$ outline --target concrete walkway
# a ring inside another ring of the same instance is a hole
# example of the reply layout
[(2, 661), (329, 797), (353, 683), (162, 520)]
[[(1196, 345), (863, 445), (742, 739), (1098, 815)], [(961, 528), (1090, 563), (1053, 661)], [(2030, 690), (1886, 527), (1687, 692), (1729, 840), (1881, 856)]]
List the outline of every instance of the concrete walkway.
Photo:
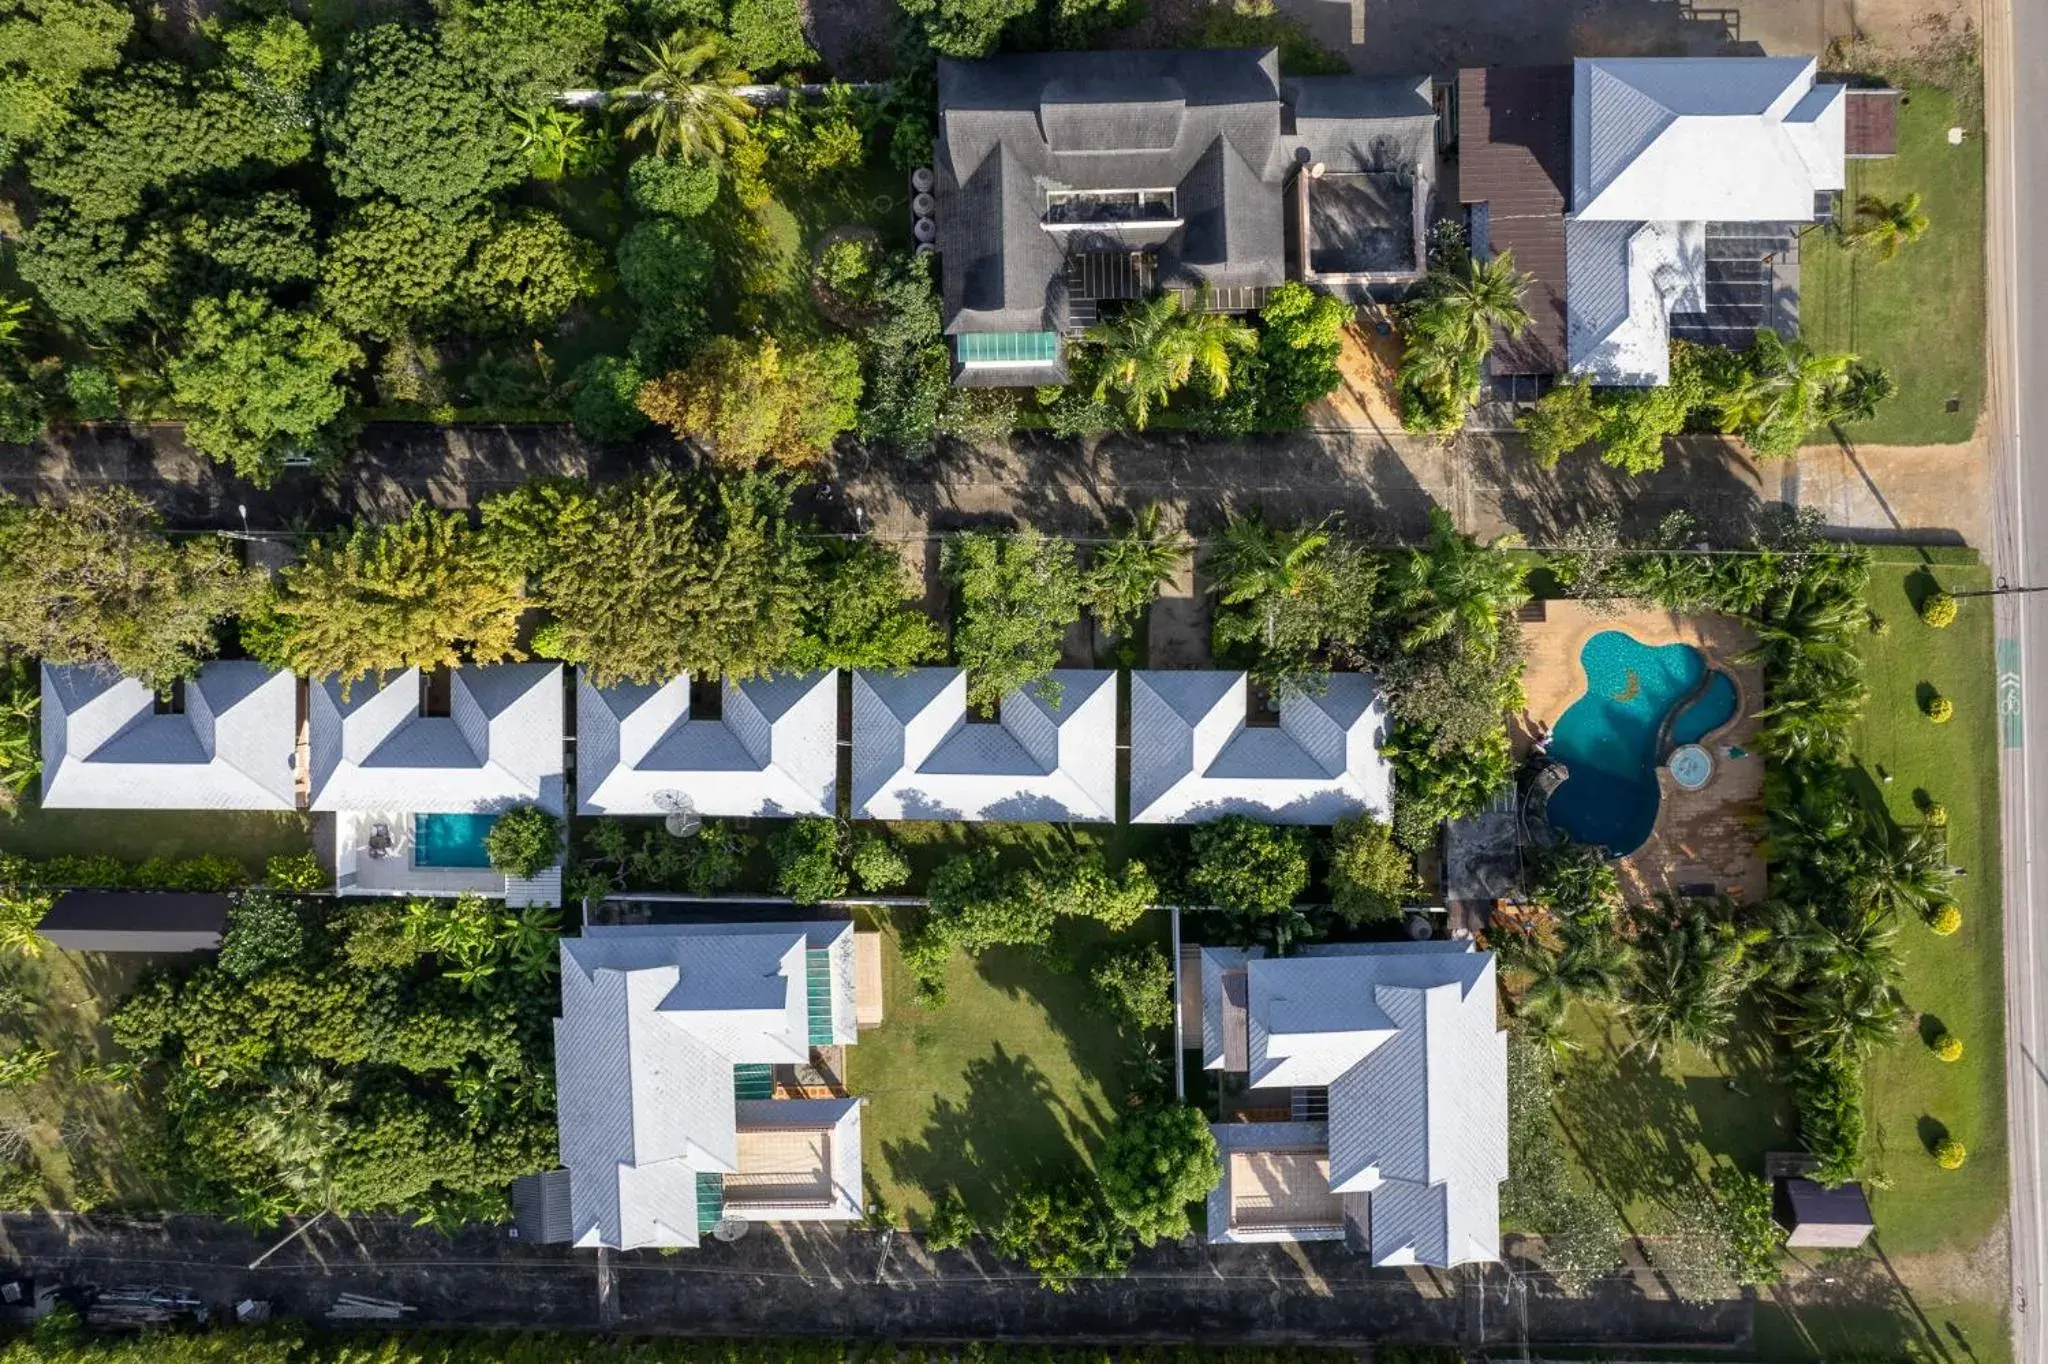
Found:
[[(1485, 539), (1514, 531), (1536, 546), (1554, 544), (1561, 529), (1611, 515), (1629, 532), (1646, 531), (1672, 510), (1686, 509), (1715, 535), (1743, 539), (1764, 502), (1782, 500), (1821, 508), (1828, 524), (1849, 538), (1982, 544), (1988, 483), (1983, 442), (1934, 450), (1815, 450), (1800, 461), (1758, 464), (1731, 442), (1703, 437), (1678, 441), (1661, 471), (1633, 479), (1582, 455), (1541, 470), (1513, 434), (1464, 436), (1449, 445), (1396, 433), (1307, 432), (1237, 441), (1203, 440), (1172, 432), (1062, 442), (1029, 432), (992, 447), (956, 447), (927, 465), (882, 459), (856, 448), (823, 473), (833, 488), (817, 510), (830, 523), (908, 539), (978, 524), (1027, 524), (1085, 539), (1146, 502), (1160, 502), (1198, 532), (1216, 524), (1224, 507), (1260, 504), (1278, 516), (1316, 517), (1339, 511), (1354, 531), (1385, 541), (1412, 541), (1425, 532), (1430, 508), (1446, 506), (1466, 530)], [(423, 424), (373, 424), (342, 471), (326, 478), (287, 473), (269, 490), (257, 490), (185, 446), (179, 426), (73, 428), (34, 448), (0, 450), (0, 493), (58, 502), (78, 487), (127, 485), (155, 502), (175, 528), (236, 530), (246, 518), (256, 531), (311, 529), (359, 516), (396, 517), (419, 498), (456, 510), (541, 474), (605, 479), (693, 459), (686, 445), (654, 439), (618, 451), (592, 451), (565, 426), (440, 427)]]

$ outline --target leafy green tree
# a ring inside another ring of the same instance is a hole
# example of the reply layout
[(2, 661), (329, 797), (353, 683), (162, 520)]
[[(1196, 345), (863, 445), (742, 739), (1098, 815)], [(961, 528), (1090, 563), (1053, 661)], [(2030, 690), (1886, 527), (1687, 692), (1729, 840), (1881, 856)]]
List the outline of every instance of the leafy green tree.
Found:
[(323, 55), (310, 29), (288, 15), (276, 14), (232, 24), (220, 30), (220, 43), (225, 59), (223, 70), (230, 88), (277, 127), (282, 138), (293, 138), (312, 126), (311, 98), (323, 65)]
[(187, 320), (183, 346), (167, 366), (174, 400), (189, 413), (186, 435), (194, 448), (234, 467), (238, 475), (267, 486), (288, 456), (304, 454), (331, 461), (337, 454), (350, 402), (346, 373), (363, 361), (362, 353), (335, 325), (315, 313), (276, 309), (265, 298), (236, 291), (221, 300), (200, 299)]
[(1179, 293), (1162, 292), (1127, 307), (1118, 315), (1089, 329), (1087, 342), (1099, 348), (1094, 395), (1099, 402), (1109, 393), (1120, 394), (1126, 417), (1136, 429), (1143, 430), (1153, 409), (1199, 374), (1208, 393), (1219, 396), (1229, 391), (1233, 355), (1253, 350), (1259, 342), (1255, 330), (1221, 313), (1184, 310)]
[(1041, 1287), (1054, 1292), (1066, 1292), (1078, 1278), (1120, 1274), (1129, 1263), (1130, 1232), (1104, 1205), (1094, 1182), (1078, 1172), (1064, 1179), (1051, 1180), (1020, 1191), (1008, 1202), (1002, 1221), (990, 1232), (997, 1253), (1019, 1262), (1039, 1275)]
[(844, 830), (835, 819), (816, 817), (805, 817), (794, 820), (768, 839), (768, 848), (777, 868), (776, 889), (800, 905), (812, 905), (845, 895), (848, 881), (842, 863), (845, 844)]
[(838, 436), (854, 427), (861, 385), (858, 355), (852, 343), (841, 338), (814, 344), (785, 345), (770, 337), (753, 342), (720, 335), (701, 348), (686, 365), (644, 385), (639, 400), (642, 412), (679, 435), (703, 442), (717, 463), (741, 471), (765, 463), (798, 468), (820, 459)]
[(1843, 240), (1853, 248), (1868, 251), (1880, 262), (1890, 262), (1901, 249), (1918, 241), (1925, 235), (1930, 225), (1928, 217), (1922, 210), (1922, 196), (1915, 191), (1894, 202), (1872, 193), (1858, 197), (1853, 225), (1843, 233)]
[(295, 963), (305, 950), (307, 938), (306, 926), (298, 903), (289, 897), (257, 888), (239, 895), (230, 911), (227, 927), (222, 936), (218, 965), (223, 972), (238, 979), (250, 977), (270, 968)]
[(385, 524), (360, 523), (343, 538), (310, 541), (300, 561), (283, 570), (267, 617), (246, 627), (243, 640), (253, 655), (272, 665), (315, 678), (380, 675), (413, 667), (428, 669), (516, 658), (519, 619), (529, 604), (519, 583), (461, 517), (417, 502), (404, 520)]
[(1216, 657), (1248, 668), (1259, 685), (1276, 689), (1307, 684), (1312, 675), (1329, 670), (1334, 647), (1357, 639), (1372, 625), (1380, 568), (1378, 558), (1331, 533), (1326, 524), (1281, 526), (1269, 523), (1257, 507), (1228, 521), (1203, 566), (1218, 601), (1211, 628)]
[(0, 139), (15, 147), (35, 142), (70, 117), (70, 98), (82, 80), (92, 73), (116, 66), (135, 21), (128, 7), (106, 0), (10, 0), (0, 11)]
[(518, 108), (541, 107), (565, 90), (588, 86), (600, 67), (608, 36), (623, 20), (625, 7), (619, 0), (438, 0), (440, 41), (449, 55), (476, 73), (497, 97)]
[(449, 219), (421, 209), (374, 199), (351, 210), (340, 220), (322, 262), (319, 298), (323, 307), (348, 330), (387, 340), (406, 333), (431, 334), (446, 325), (456, 282), (471, 254), (490, 230), (484, 218)]
[(212, 653), (219, 624), (242, 612), (262, 589), (260, 576), (242, 568), (228, 546), (214, 539), (193, 539), (173, 545), (164, 538), (158, 514), (144, 501), (122, 488), (77, 490), (62, 507), (26, 506), (0, 499), (0, 645), (48, 662), (103, 667), (159, 686), (195, 673), (202, 658)]
[(942, 314), (929, 257), (891, 255), (879, 267), (874, 286), (874, 317), (862, 334), (864, 389), (858, 429), (864, 439), (887, 445), (910, 458), (923, 458), (933, 453), (954, 390), (951, 384), (951, 355), (942, 334)]
[(91, 336), (103, 336), (142, 314), (171, 279), (171, 263), (161, 241), (138, 241), (129, 224), (122, 220), (90, 218), (53, 202), (27, 230), (16, 258), (21, 280), (33, 288), (49, 311)]
[(656, 156), (675, 154), (686, 161), (717, 160), (725, 156), (729, 145), (744, 137), (751, 107), (730, 89), (747, 81), (747, 74), (725, 58), (719, 38), (680, 31), (652, 44), (640, 43), (621, 71), (622, 81), (613, 96), (639, 108), (623, 129), (628, 138), (651, 137)]
[(901, 557), (894, 549), (873, 541), (858, 541), (827, 549), (815, 567), (816, 586), (805, 608), (802, 634), (787, 663), (791, 671), (806, 672), (830, 668), (900, 670), (943, 657), (944, 635), (916, 601)]
[(1280, 526), (1268, 524), (1260, 507), (1230, 519), (1204, 566), (1223, 606), (1252, 608), (1243, 614), (1253, 620), (1268, 651), (1280, 645), (1282, 613), (1287, 601), (1308, 595), (1311, 577), (1330, 547), (1332, 537), (1325, 524)]
[(578, 436), (597, 444), (616, 444), (629, 440), (646, 430), (650, 422), (637, 406), (638, 393), (645, 379), (632, 357), (595, 356), (579, 367), (574, 377), (575, 388), (568, 408)]
[(32, 443), (42, 438), (48, 418), (47, 404), (33, 383), (0, 374), (0, 441), (22, 444)]
[(720, 181), (718, 165), (711, 161), (691, 161), (669, 156), (641, 155), (630, 163), (627, 176), (629, 199), (640, 212), (684, 219), (696, 218), (710, 209), (717, 197)]
[(911, 879), (912, 869), (907, 858), (885, 834), (862, 834), (854, 843), (851, 859), (852, 872), (861, 889), (870, 894), (881, 894), (904, 887)]
[(1554, 467), (1560, 458), (1581, 448), (1596, 438), (1606, 426), (1606, 418), (1595, 398), (1589, 377), (1582, 375), (1570, 381), (1557, 384), (1517, 418), (1517, 427), (1528, 443), (1530, 454), (1545, 468)]
[(563, 830), (561, 818), (537, 805), (521, 805), (506, 811), (496, 817), (485, 836), (485, 849), (492, 867), (512, 877), (528, 878), (536, 877), (562, 860)]
[(1065, 630), (1080, 617), (1085, 587), (1071, 545), (1029, 529), (1015, 533), (967, 532), (948, 537), (942, 549), (942, 572), (958, 598), (958, 613), (954, 621), (953, 646), (956, 659), (968, 672), (968, 701), (973, 706), (996, 706), (1012, 692), (1036, 682), (1046, 700), (1058, 705), (1061, 693), (1050, 675), (1058, 667)]
[(552, 182), (597, 171), (604, 167), (610, 147), (602, 131), (594, 131), (590, 120), (581, 110), (548, 105), (538, 109), (514, 110), (512, 116), (522, 162), (531, 178)]
[[(570, 499), (559, 505), (547, 539), (531, 546), (541, 600), (557, 619), (564, 656), (589, 667), (598, 686), (624, 680), (652, 683), (684, 673), (745, 679), (780, 669), (796, 647), (811, 586), (810, 563), (815, 551), (794, 537), (784, 519), (787, 495), (764, 479), (748, 478), (712, 486), (663, 473)], [(498, 511), (487, 501), (482, 509), (487, 528)]]
[(1521, 301), (1530, 279), (1515, 268), (1511, 252), (1504, 251), (1483, 260), (1462, 253), (1430, 270), (1415, 302), (1407, 306), (1404, 316), (1406, 335), (1399, 383), (1405, 425), (1414, 430), (1448, 432), (1457, 430), (1479, 395), (1482, 367), (1497, 330), (1516, 338), (1528, 326), (1529, 316)]
[(1718, 1166), (1711, 1177), (1726, 1244), (1729, 1274), (1738, 1285), (1764, 1287), (1778, 1282), (1782, 1277), (1779, 1257), (1787, 1235), (1774, 1217), (1772, 1185), (1760, 1176), (1726, 1166)]
[(1178, 570), (1181, 560), (1192, 546), (1182, 534), (1160, 534), (1162, 511), (1158, 504), (1149, 504), (1094, 551), (1087, 572), (1087, 604), (1104, 632), (1126, 638), (1136, 629), (1165, 582)]
[(733, 59), (741, 67), (765, 77), (779, 70), (799, 68), (815, 64), (819, 58), (804, 36), (804, 13), (798, 0), (733, 0), (727, 19), (727, 33)]
[(1113, 1015), (1140, 1032), (1156, 1033), (1171, 1026), (1174, 1018), (1172, 962), (1154, 945), (1141, 945), (1117, 950), (1104, 957), (1089, 974), (1100, 1004)]
[(1037, 0), (898, 0), (898, 7), (917, 24), (932, 51), (943, 56), (968, 59), (991, 55), (1000, 44), (1007, 26), (1034, 15)]
[(948, 1189), (935, 1198), (923, 1232), (926, 1250), (936, 1253), (965, 1247), (979, 1232), (979, 1227), (957, 1190)]
[(1398, 919), (1403, 909), (1421, 891), (1411, 857), (1393, 842), (1391, 829), (1365, 813), (1341, 817), (1333, 828), (1333, 846), (1328, 881), (1334, 907), (1351, 924)]
[(944, 1003), (947, 964), (955, 948), (974, 953), (997, 947), (1047, 948), (1062, 919), (1093, 919), (1114, 932), (1132, 927), (1157, 897), (1157, 889), (1143, 863), (1129, 862), (1116, 874), (1109, 873), (1098, 852), (1057, 854), (1039, 865), (1007, 868), (992, 848), (952, 858), (933, 872), (927, 882), (928, 913), (904, 947), (904, 961), (914, 976), (920, 1001), (931, 1008)]
[(1274, 916), (1291, 907), (1308, 886), (1310, 878), (1309, 841), (1303, 830), (1261, 823), (1241, 815), (1227, 815), (1194, 828), (1189, 840), (1191, 863), (1185, 875), (1190, 896), (1199, 903), (1233, 913), (1261, 916)]
[(1289, 281), (1273, 291), (1260, 314), (1258, 355), (1264, 363), (1259, 426), (1277, 431), (1300, 426), (1304, 409), (1335, 391), (1342, 381), (1338, 366), (1344, 328), (1351, 319), (1351, 309), (1340, 299), (1314, 291), (1298, 281)]
[(519, 177), (518, 139), (513, 125), (474, 70), (443, 52), (426, 32), (396, 24), (382, 24), (353, 33), (342, 50), (321, 109), (321, 133), (327, 145), (327, 165), (336, 190), (347, 198), (364, 199), (380, 194), (437, 217), (458, 218)]
[(640, 316), (631, 343), (631, 355), (644, 370), (665, 366), (687, 352), (710, 326), (706, 298), (712, 285), (715, 256), (704, 236), (686, 223), (665, 217), (636, 223), (621, 240), (616, 255), (620, 285), (636, 305)]
[(558, 217), (538, 210), (523, 210), (499, 222), (480, 245), (455, 285), (461, 295), (460, 312), (471, 329), (529, 334), (550, 327), (579, 300), (598, 293), (603, 271), (603, 254), (597, 246), (576, 236)]
[(1206, 1118), (1197, 1107), (1177, 1103), (1128, 1111), (1119, 1115), (1107, 1134), (1097, 1167), (1104, 1201), (1142, 1245), (1149, 1246), (1160, 1240), (1178, 1240), (1191, 1234), (1188, 1206), (1204, 1199), (1221, 1181), (1222, 1168), (1217, 1145)]
[(33, 786), (42, 768), (39, 747), (39, 677), (27, 658), (14, 658), (0, 661), (0, 817), (12, 812), (18, 801)]
[(300, 199), (289, 192), (273, 191), (234, 200), (221, 200), (187, 219), (180, 234), (181, 243), (208, 263), (208, 287), (250, 290), (294, 285), (317, 276), (321, 257), (313, 215)]

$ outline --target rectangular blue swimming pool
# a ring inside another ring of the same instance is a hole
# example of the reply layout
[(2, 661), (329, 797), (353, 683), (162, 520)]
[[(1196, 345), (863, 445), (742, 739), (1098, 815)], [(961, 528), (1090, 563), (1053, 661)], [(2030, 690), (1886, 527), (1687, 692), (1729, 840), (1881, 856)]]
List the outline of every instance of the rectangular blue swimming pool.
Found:
[(486, 868), (491, 864), (485, 847), (485, 837), (497, 818), (493, 814), (476, 814), (427, 813), (413, 815), (414, 838), (413, 863), (422, 867), (461, 868)]

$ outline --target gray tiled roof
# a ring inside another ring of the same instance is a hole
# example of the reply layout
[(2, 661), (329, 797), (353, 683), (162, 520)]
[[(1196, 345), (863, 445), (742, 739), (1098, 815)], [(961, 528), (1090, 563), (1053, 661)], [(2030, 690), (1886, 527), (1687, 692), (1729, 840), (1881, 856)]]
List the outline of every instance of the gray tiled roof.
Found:
[[(1270, 49), (1016, 54), (977, 62), (939, 61), (941, 127), (934, 170), (947, 332), (1061, 330), (1066, 325), (1065, 251), (1158, 249), (1160, 285), (1224, 287), (1279, 284), (1285, 277), (1282, 195), (1290, 150), (1282, 137), (1277, 51)], [(1101, 227), (1053, 234), (1041, 227), (1048, 189), (1176, 189), (1182, 227), (1169, 229)]]
[[(833, 952), (830, 993), (835, 1043), (854, 1041), (852, 923), (811, 922), (591, 928), (561, 943), (562, 1011), (556, 1023), (556, 1078), (561, 1162), (570, 1174), (571, 1238), (579, 1245), (619, 1248), (698, 1245), (697, 1176), (738, 1172), (738, 1130), (775, 1117), (784, 1104), (742, 1104), (735, 1095), (736, 1064), (803, 1064), (809, 1062), (808, 950)], [(835, 1168), (835, 1182), (859, 1189), (857, 1127), (852, 1131), (851, 1169)], [(835, 1142), (835, 1167), (850, 1155)], [(816, 1119), (818, 1114), (788, 1110), (787, 1117)], [(836, 1109), (826, 1120), (838, 1124), (846, 1115)]]
[(295, 804), (294, 754), (296, 742), (297, 682), (291, 675), (250, 661), (208, 663), (184, 687), (184, 713), (156, 715), (156, 691), (139, 681), (98, 670), (45, 664), (41, 671), (42, 805), (51, 808), (148, 809), (292, 809)]
[(626, 683), (600, 689), (580, 675), (577, 690), (577, 771), (580, 815), (659, 813), (657, 794), (673, 790), (688, 795), (701, 814), (770, 817), (835, 813), (838, 715), (838, 672), (832, 670), (801, 676), (787, 675), (722, 684), (721, 714), (716, 718), (692, 718), (687, 675), (656, 686)]
[[(1324, 1088), (1328, 1097), (1327, 1144), (1332, 1192), (1371, 1197), (1370, 1250), (1375, 1263), (1449, 1265), (1498, 1257), (1498, 1186), (1506, 1176), (1506, 1036), (1497, 1029), (1494, 959), (1463, 942), (1425, 942), (1310, 946), (1293, 958), (1245, 960), (1249, 1041), (1245, 1084), (1254, 1088)], [(1223, 1025), (1224, 1002), (1209, 997), (1210, 960), (1227, 969), (1236, 955), (1204, 948), (1205, 1067), (1224, 1068), (1227, 1060), (1207, 1044), (1206, 1033)]]
[(533, 803), (557, 814), (564, 814), (564, 703), (560, 663), (529, 663), (460, 668), (453, 673), (449, 716), (420, 715), (420, 671), (412, 668), (384, 679), (361, 678), (348, 685), (332, 678), (310, 684), (308, 714), (312, 809), (462, 813), (498, 810)]

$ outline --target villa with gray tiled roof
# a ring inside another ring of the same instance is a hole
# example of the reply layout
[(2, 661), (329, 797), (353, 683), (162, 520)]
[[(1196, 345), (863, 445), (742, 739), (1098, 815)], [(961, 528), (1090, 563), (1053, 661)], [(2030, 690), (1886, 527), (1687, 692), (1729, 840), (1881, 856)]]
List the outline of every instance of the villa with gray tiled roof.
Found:
[(291, 810), (296, 802), (297, 683), (292, 675), (247, 660), (206, 663), (196, 676), (160, 692), (138, 680), (95, 669), (44, 664), (41, 671), (42, 804), (45, 808)]
[(1506, 1035), (1497, 1026), (1494, 957), (1461, 941), (1311, 945), (1284, 959), (1266, 958), (1261, 948), (1194, 948), (1195, 969), (1181, 971), (1183, 1024), (1198, 1016), (1203, 1067), (1238, 1079), (1225, 1093), (1230, 1120), (1214, 1123), (1224, 1175), (1208, 1202), (1207, 1228), (1212, 1243), (1345, 1240), (1380, 1266), (1450, 1266), (1499, 1258), (1499, 1187), (1507, 1175)]
[(1385, 821), (1391, 814), (1391, 768), (1382, 751), (1388, 725), (1386, 705), (1374, 678), (1356, 673), (1331, 674), (1321, 692), (1289, 690), (1276, 708), (1251, 715), (1251, 688), (1246, 673), (1214, 670), (1142, 670), (1131, 673), (1130, 760), (1130, 822), (1135, 823), (1197, 824), (1233, 813), (1272, 823), (1323, 825), (1350, 813), (1368, 812)]
[(959, 668), (918, 668), (899, 673), (856, 671), (853, 684), (853, 813), (856, 818), (907, 820), (1110, 822), (1116, 818), (1116, 731), (1118, 712), (1116, 674), (1106, 670), (1056, 670), (1049, 676), (1057, 691), (1037, 683), (1004, 697), (994, 718), (975, 717), (967, 703), (967, 675)]
[(682, 675), (658, 686), (626, 683), (599, 688), (580, 672), (577, 687), (577, 814), (582, 815), (645, 815), (665, 812), (669, 794), (685, 796), (699, 813), (718, 816), (787, 817), (834, 814), (837, 789), (838, 672), (829, 670), (800, 676), (786, 674), (740, 682), (724, 679), (709, 696), (693, 691), (690, 678)]
[(559, 868), (533, 881), (514, 881), (492, 870), (481, 852), (481, 835), (491, 816), (527, 804), (564, 816), (564, 672), (559, 663), (511, 663), (431, 672), (409, 669), (381, 678), (315, 680), (308, 688), (309, 804), (314, 811), (334, 813), (336, 886), (352, 893), (433, 894), (484, 893), (519, 902), (559, 902)]
[(850, 921), (614, 927), (592, 926), (561, 944), (561, 1014), (556, 1024), (556, 1079), (561, 1169), (526, 1181), (515, 1197), (530, 1235), (587, 1248), (694, 1247), (726, 1216), (753, 1221), (854, 1220), (862, 1216), (861, 1100), (847, 1096), (818, 1064), (827, 1052), (856, 1041), (855, 932)]

